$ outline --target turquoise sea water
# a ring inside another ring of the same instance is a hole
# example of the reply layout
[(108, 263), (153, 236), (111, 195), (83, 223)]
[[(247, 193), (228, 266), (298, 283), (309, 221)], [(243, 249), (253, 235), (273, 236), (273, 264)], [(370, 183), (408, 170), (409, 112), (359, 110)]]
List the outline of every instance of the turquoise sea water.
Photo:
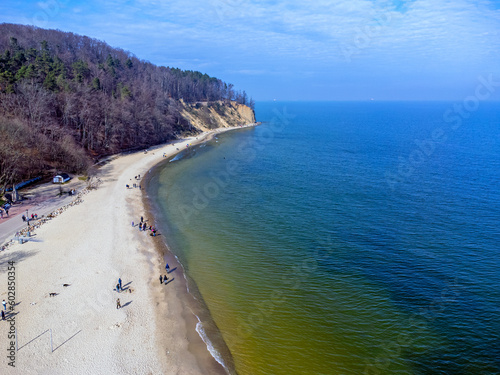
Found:
[(238, 374), (500, 374), (500, 262), (499, 251), (500, 195), (500, 114), (498, 103), (480, 103), (478, 110), (459, 115), (453, 112), (453, 103), (339, 103), (257, 103), (256, 114), (261, 126), (223, 134), (209, 143), (185, 151), (155, 171), (147, 190), (156, 205), (158, 225), (209, 309), (213, 322), (204, 322), (207, 326), (215, 323), (232, 354)]

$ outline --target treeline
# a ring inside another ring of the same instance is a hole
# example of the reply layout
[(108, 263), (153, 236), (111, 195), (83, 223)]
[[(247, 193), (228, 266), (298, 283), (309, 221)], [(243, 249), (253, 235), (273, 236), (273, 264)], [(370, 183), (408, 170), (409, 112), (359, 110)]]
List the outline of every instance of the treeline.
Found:
[(235, 101), (253, 107), (253, 102), (244, 91), (235, 91), (232, 85), (203, 73), (159, 66), (140, 60), (129, 52), (111, 47), (102, 41), (70, 33), (27, 26), (0, 23), (0, 192), (8, 185), (53, 169), (77, 172), (85, 170), (91, 160), (97, 157), (125, 150), (146, 147), (173, 139), (194, 130), (181, 115), (182, 101), (189, 103), (211, 101)]

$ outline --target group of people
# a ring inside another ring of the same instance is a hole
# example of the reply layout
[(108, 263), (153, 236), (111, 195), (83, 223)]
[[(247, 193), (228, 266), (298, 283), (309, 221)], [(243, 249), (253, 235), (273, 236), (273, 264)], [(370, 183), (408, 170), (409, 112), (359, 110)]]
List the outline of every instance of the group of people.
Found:
[(167, 284), (168, 276), (166, 275), (162, 276), (160, 273), (159, 281), (160, 279), (160, 284)]
[(28, 216), (22, 215), (22, 218), (23, 222), (29, 222), (30, 220), (34, 220), (38, 219), (38, 215), (35, 213), (36, 214), (31, 214), (31, 218)]
[[(160, 273), (159, 280), (160, 280), (160, 284), (167, 284), (168, 282), (168, 276), (165, 274), (163, 277)], [(170, 271), (170, 267), (168, 263), (167, 263), (165, 268), (167, 273), (167, 275)]]
[(143, 223), (142, 230), (142, 231), (146, 231), (149, 230), (151, 236), (156, 236), (157, 230), (155, 227), (150, 225), (149, 228), (147, 227), (146, 223)]
[[(134, 189), (135, 188), (139, 187), (139, 189), (143, 189), (142, 188), (140, 184), (133, 183), (132, 185)], [(140, 181), (140, 175), (136, 175), (138, 176), (134, 176), (134, 179)], [(128, 184), (126, 184), (126, 188), (128, 189), (132, 187)]]
[[(168, 263), (167, 263), (165, 267), (167, 274), (163, 275), (160, 275), (159, 280), (160, 280), (160, 284), (167, 284), (169, 279), (167, 275), (170, 271), (170, 267)], [(148, 227), (145, 220), (144, 219), (141, 215), (140, 222), (138, 225), (140, 231), (144, 231), (148, 230)], [(119, 277), (118, 282), (116, 285), (116, 291), (120, 293), (122, 290), (123, 292), (122, 281)], [(155, 236), (156, 236), (156, 230), (153, 226), (149, 226), (149, 230), (152, 231), (150, 235)], [(119, 309), (122, 307), (121, 304), (119, 297), (116, 301), (116, 308)], [(133, 221), (131, 226), (135, 226)]]
[(6, 204), (2, 207), (0, 207), (0, 219), (1, 217), (3, 220), (4, 211), (7, 217), (9, 216), (9, 212), (10, 206), (8, 203), (4, 203)]
[[(138, 223), (139, 231), (144, 231), (144, 232), (148, 230), (150, 231), (150, 235), (152, 236), (156, 236), (157, 232), (157, 230), (154, 226), (150, 225), (148, 226), (144, 220), (144, 219), (141, 215), (140, 221), (139, 225)], [(132, 226), (135, 226), (134, 223), (135, 222), (132, 222)]]
[[(116, 287), (116, 291), (119, 292), (123, 291), (122, 282), (121, 278), (119, 278)], [(116, 302), (117, 304), (116, 308), (118, 309), (121, 308), (121, 305), (119, 297)]]

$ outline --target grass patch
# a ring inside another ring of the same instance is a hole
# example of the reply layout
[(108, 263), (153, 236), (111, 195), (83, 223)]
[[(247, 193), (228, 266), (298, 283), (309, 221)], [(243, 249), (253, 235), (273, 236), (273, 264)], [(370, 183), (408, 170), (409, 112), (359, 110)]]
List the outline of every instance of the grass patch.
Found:
[(79, 176), (78, 179), (84, 181), (88, 180), (88, 177), (86, 176)]

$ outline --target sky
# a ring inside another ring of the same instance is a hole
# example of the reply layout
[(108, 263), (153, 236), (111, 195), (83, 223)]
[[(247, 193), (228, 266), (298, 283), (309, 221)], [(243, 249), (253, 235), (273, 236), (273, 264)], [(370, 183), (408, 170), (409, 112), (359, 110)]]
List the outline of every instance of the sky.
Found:
[[(178, 0), (170, 1), (148, 0), (86, 0), (82, 1), (62, 0), (33, 1), (1, 0), (0, 5), (0, 22), (27, 24), (86, 35), (130, 52), (139, 58), (160, 65), (200, 71), (233, 84), (256, 100), (464, 100), (474, 93), (482, 78), (500, 82), (500, 0), (286, 0)], [(500, 84), (488, 99), (500, 100)]]

